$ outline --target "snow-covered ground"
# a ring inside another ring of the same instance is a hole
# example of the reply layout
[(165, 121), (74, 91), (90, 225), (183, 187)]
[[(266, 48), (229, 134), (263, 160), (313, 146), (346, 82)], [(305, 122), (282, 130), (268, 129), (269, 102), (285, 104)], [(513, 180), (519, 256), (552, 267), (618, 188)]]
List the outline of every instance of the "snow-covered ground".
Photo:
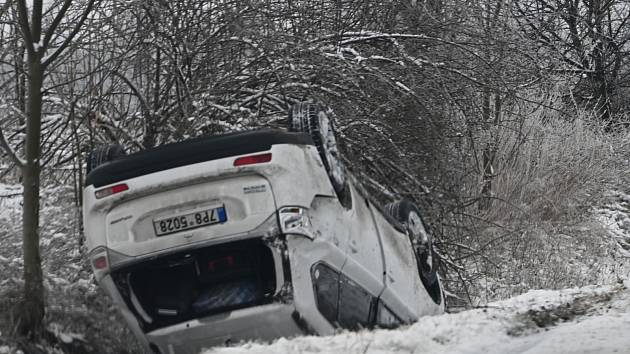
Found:
[(490, 303), (485, 307), (453, 314), (423, 318), (413, 325), (396, 330), (381, 330), (352, 333), (348, 332), (329, 337), (303, 337), (279, 340), (269, 345), (250, 343), (237, 347), (208, 350), (204, 354), (269, 353), (349, 353), (451, 353), (474, 354), (533, 353), (541, 354), (572, 353), (630, 353), (630, 281), (618, 284), (598, 287), (594, 286), (556, 291), (546, 290), (535, 290), (505, 301)]

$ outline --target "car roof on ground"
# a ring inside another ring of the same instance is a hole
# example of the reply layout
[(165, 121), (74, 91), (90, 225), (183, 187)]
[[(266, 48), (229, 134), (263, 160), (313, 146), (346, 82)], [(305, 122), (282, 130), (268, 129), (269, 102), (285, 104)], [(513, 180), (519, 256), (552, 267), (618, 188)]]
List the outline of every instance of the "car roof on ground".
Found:
[(234, 156), (271, 150), (272, 145), (280, 144), (313, 145), (313, 141), (309, 135), (302, 133), (291, 133), (280, 130), (263, 129), (257, 130), (231, 133), (213, 136), (203, 136), (175, 143), (160, 146), (138, 152), (99, 166), (93, 170), (87, 175), (85, 185), (89, 186), (100, 187), (136, 177), (160, 171), (192, 164)]

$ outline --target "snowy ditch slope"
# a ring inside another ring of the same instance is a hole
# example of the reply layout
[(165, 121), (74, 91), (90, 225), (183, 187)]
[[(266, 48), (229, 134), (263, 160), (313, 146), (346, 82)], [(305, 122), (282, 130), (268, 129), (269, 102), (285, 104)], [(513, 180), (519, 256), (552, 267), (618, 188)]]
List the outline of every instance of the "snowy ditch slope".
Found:
[(203, 354), (324, 353), (372, 353), (376, 354), (397, 353), (502, 354), (506, 353), (535, 354), (575, 353), (586, 354), (630, 353), (630, 267), (630, 205), (630, 195), (615, 192), (613, 196), (616, 201), (610, 205), (594, 211), (596, 218), (607, 230), (625, 264), (617, 273), (617, 280), (608, 285), (558, 290), (533, 290), (507, 300), (490, 303), (483, 307), (458, 313), (422, 318), (413, 325), (394, 330), (381, 330), (354, 332), (343, 332), (335, 336), (321, 337), (309, 336), (278, 340), (272, 344), (246, 343), (235, 347), (215, 348), (207, 350)]
[(630, 353), (630, 280), (609, 286), (568, 289), (558, 291), (544, 290), (535, 290), (508, 300), (491, 303), (485, 307), (453, 314), (421, 318), (416, 324), (396, 330), (365, 331), (356, 333), (346, 332), (332, 337), (300, 337), (292, 339), (281, 339), (270, 345), (250, 343), (238, 347), (210, 349), (204, 354), (267, 353), (416, 353), (463, 353), (470, 354), (535, 353), (539, 354), (564, 353)]

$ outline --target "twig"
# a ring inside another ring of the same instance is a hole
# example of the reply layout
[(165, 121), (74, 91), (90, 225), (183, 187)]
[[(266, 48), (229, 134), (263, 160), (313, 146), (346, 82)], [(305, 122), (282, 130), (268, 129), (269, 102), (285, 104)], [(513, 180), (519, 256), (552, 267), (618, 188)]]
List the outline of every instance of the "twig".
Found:
[(1, 195), (0, 194), (0, 198), (10, 198), (17, 197), (22, 195), (21, 191), (20, 193), (5, 194)]
[(12, 164), (8, 167), (6, 168), (2, 168), (5, 170), (1, 172), (0, 173), (0, 180), (11, 172), (15, 166), (16, 165)]
[(21, 168), (22, 167), (26, 165), (26, 161), (22, 160), (17, 154), (11, 147), (8, 143), (6, 139), (3, 131), (1, 125), (0, 128), (0, 147), (2, 147), (5, 152), (13, 162), (16, 165)]

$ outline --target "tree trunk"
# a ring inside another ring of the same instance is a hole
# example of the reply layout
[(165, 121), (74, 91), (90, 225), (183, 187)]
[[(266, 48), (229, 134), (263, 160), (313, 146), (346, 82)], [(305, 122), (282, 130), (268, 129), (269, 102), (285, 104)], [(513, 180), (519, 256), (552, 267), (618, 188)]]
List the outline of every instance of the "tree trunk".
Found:
[[(491, 134), (488, 134), (488, 139), (482, 155), (482, 186), (480, 198), (478, 206), (480, 210), (486, 210), (490, 208), (492, 204), (492, 179), (494, 174), (492, 156), (492, 138)], [(490, 89), (486, 87), (484, 90), (482, 100), (482, 123), (486, 132), (491, 133), (490, 111), (491, 99)]]
[(39, 59), (40, 54), (36, 53), (34, 57), (29, 56), (29, 78), (28, 114), (26, 125), (26, 139), (25, 146), (26, 164), (22, 167), (23, 181), (23, 242), (24, 264), (24, 301), (20, 315), (19, 330), (23, 335), (41, 333), (43, 317), (45, 313), (44, 302), (44, 293), (39, 242), (39, 208), (40, 186), (40, 153), (42, 101), (41, 91), (43, 80), (43, 69)]
[[(39, 209), (41, 160), (42, 89), (46, 67), (56, 60), (62, 52), (68, 48), (84, 23), (92, 9), (95, 0), (89, 0), (81, 16), (70, 32), (63, 30), (67, 35), (62, 43), (56, 47), (43, 63), (42, 59), (48, 48), (49, 42), (66, 14), (72, 1), (66, 1), (54, 18), (46, 32), (42, 33), (43, 11), (44, 0), (16, 1), (18, 17), (23, 45), (28, 53), (28, 87), (25, 147), (25, 161), (20, 163), (23, 175), (23, 246), (24, 268), (24, 296), (22, 304), (19, 308), (17, 329), (21, 334), (35, 336), (42, 332), (45, 312), (44, 292), (39, 241)], [(27, 14), (31, 10), (31, 17)]]
[(591, 3), (594, 22), (591, 32), (592, 39), (595, 44), (593, 51), (594, 74), (593, 75), (593, 89), (596, 99), (595, 106), (596, 112), (600, 118), (608, 123), (611, 117), (610, 106), (610, 101), (608, 93), (607, 70), (607, 66), (608, 60), (606, 56), (608, 48), (605, 48), (605, 44), (611, 40), (604, 35), (604, 28), (603, 24), (604, 18), (604, 5), (599, 1), (594, 1)]

